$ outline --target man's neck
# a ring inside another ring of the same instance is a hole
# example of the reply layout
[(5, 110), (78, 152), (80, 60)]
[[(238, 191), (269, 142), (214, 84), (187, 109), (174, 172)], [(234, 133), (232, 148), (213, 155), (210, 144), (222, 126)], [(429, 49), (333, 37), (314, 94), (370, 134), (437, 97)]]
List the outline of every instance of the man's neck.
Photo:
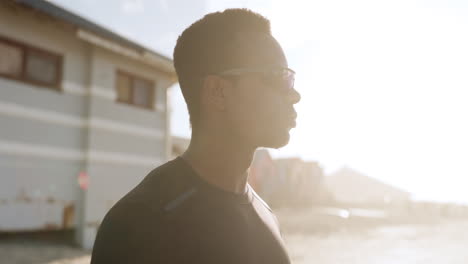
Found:
[(184, 160), (188, 162), (201, 178), (207, 182), (223, 190), (235, 193), (242, 193), (246, 190), (249, 168), (251, 164), (255, 150), (255, 148), (246, 147), (234, 142), (215, 136), (213, 137), (192, 137), (189, 148), (181, 156)]

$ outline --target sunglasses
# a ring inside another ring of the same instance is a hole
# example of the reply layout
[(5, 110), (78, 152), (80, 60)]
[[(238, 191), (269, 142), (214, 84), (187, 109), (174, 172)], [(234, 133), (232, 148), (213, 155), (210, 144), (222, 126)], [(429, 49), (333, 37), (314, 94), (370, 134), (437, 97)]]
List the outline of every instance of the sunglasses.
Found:
[(265, 83), (272, 86), (282, 88), (280, 89), (290, 90), (294, 89), (295, 76), (295, 72), (291, 69), (287, 68), (256, 68), (252, 67), (250, 68), (237, 68), (228, 70), (218, 73), (218, 75), (223, 76), (240, 76), (246, 74), (259, 74), (262, 78)]

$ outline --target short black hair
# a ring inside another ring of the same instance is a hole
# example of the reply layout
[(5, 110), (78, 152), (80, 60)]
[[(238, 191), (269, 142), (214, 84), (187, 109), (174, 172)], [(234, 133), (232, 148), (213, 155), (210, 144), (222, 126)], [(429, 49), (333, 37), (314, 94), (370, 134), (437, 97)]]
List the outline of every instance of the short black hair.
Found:
[(246, 9), (227, 9), (222, 12), (217, 12), (208, 14), (188, 27), (178, 38), (173, 55), (174, 61), (174, 65), (178, 78), (182, 93), (187, 104), (190, 120), (191, 127), (194, 128), (199, 120), (199, 92), (203, 78), (207, 74), (219, 72), (236, 66), (238, 57), (234, 54), (236, 43), (237, 34), (242, 32), (255, 33), (261, 33), (271, 35), (270, 21), (261, 15), (250, 10)]

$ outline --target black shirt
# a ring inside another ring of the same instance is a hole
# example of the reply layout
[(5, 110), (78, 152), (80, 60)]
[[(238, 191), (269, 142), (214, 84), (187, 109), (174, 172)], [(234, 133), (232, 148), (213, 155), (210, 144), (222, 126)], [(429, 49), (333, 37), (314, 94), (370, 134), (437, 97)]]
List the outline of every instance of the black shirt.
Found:
[(291, 263), (282, 240), (277, 219), (264, 201), (248, 185), (245, 194), (237, 194), (225, 191), (212, 185), (200, 178), (187, 162), (179, 156), (155, 169), (137, 186), (118, 202), (106, 215), (99, 229), (92, 254), (91, 264), (118, 263), (163, 263), (168, 264), (195, 263), (214, 264), (229, 263), (244, 264), (257, 263), (280, 264)]

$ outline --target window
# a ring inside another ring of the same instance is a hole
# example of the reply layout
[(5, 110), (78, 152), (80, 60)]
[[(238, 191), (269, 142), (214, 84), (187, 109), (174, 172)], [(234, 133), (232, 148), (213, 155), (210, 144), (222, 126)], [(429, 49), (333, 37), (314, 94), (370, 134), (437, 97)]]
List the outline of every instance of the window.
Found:
[(138, 106), (152, 109), (154, 101), (154, 83), (151, 81), (145, 79), (122, 71), (118, 71), (116, 80), (117, 100), (119, 102), (130, 104)]
[(27, 58), (25, 68), (25, 78), (31, 81), (46, 84), (55, 84), (58, 78), (58, 74), (57, 65), (59, 65), (59, 61), (57, 57), (49, 55), (44, 53), (31, 50), (27, 52)]
[(58, 89), (61, 80), (62, 56), (18, 42), (0, 37), (0, 76), (26, 82), (45, 87)]
[(22, 49), (9, 44), (0, 42), (0, 74), (9, 76), (17, 78), (20, 77), (22, 69), (23, 55)]

